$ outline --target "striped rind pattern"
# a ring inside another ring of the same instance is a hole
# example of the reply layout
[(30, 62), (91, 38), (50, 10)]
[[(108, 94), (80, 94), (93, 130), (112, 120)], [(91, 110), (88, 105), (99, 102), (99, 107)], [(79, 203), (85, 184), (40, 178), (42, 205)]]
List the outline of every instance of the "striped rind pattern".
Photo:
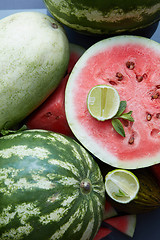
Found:
[[(29, 240), (36, 239), (43, 240), (51, 239), (49, 240), (63, 239), (67, 240), (71, 239), (75, 240), (80, 239), (85, 240), (93, 239), (101, 223), (104, 205), (104, 200), (105, 196), (103, 179), (98, 165), (84, 148), (74, 140), (68, 137), (52, 132), (40, 130), (29, 130), (23, 132), (6, 136), (0, 138), (0, 240), (18, 240), (22, 239)], [(80, 190), (80, 182), (88, 177), (92, 185), (91, 193), (85, 194)]]
[(134, 1), (136, 2), (132, 3), (128, 0), (125, 1), (125, 4), (119, 0), (115, 2), (111, 1), (98, 0), (94, 1), (86, 1), (78, 0), (80, 1), (68, 0), (44, 0), (45, 4), (52, 15), (61, 22), (67, 26), (80, 31), (88, 33), (98, 34), (102, 34), (117, 33), (127, 31), (132, 31), (141, 28), (143, 28), (159, 20), (160, 18), (160, 3), (155, 0), (145, 2)]

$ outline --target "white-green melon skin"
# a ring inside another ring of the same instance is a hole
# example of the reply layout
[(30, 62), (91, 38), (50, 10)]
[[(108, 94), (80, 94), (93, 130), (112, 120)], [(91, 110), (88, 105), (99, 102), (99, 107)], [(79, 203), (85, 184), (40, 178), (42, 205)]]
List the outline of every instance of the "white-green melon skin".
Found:
[[(0, 94), (1, 98), (0, 105), (0, 129), (2, 129), (4, 125), (8, 127), (12, 126), (18, 123), (28, 115), (44, 101), (54, 90), (57, 86), (65, 73), (69, 59), (69, 46), (67, 37), (62, 27), (52, 18), (44, 14), (37, 12), (21, 12), (8, 16), (0, 21)], [(51, 25), (55, 23), (55, 27)]]
[[(114, 167), (120, 168), (133, 169), (141, 168), (150, 166), (155, 164), (160, 163), (160, 152), (158, 151), (155, 155), (149, 154), (139, 159), (135, 158), (131, 161), (128, 159), (124, 161), (120, 159), (110, 151), (105, 149), (103, 145), (99, 139), (93, 138), (86, 130), (81, 124), (82, 120), (77, 117), (76, 108), (77, 104), (84, 104), (82, 103), (78, 103), (78, 101), (75, 105), (74, 97), (74, 93), (78, 82), (77, 82), (81, 75), (81, 72), (86, 65), (89, 60), (97, 54), (104, 51), (108, 48), (109, 49), (116, 45), (123, 45), (127, 43), (136, 43), (147, 47), (160, 54), (160, 44), (152, 40), (143, 37), (123, 35), (121, 36), (113, 37), (99, 41), (88, 49), (85, 52), (77, 62), (74, 67), (67, 83), (65, 95), (65, 107), (67, 120), (70, 127), (72, 131), (76, 137), (82, 144), (88, 150), (94, 155), (102, 161)], [(81, 94), (81, 90), (79, 90), (79, 94)], [(83, 86), (81, 86), (82, 90), (83, 92)]]

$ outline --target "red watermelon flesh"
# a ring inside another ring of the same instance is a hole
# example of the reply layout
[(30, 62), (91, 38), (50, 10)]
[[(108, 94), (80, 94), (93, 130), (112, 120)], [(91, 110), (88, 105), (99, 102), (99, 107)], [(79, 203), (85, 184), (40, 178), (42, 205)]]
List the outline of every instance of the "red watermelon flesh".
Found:
[(117, 215), (117, 211), (115, 209), (111, 204), (111, 203), (106, 200), (105, 203), (105, 209), (103, 218), (104, 220), (112, 217)]
[(93, 240), (100, 240), (108, 235), (112, 232), (111, 230), (105, 227), (103, 227), (101, 226), (98, 232), (94, 238)]
[[(133, 36), (119, 36), (100, 41), (88, 49), (75, 66), (67, 84), (66, 93), (66, 113), (68, 122), (73, 132), (79, 141), (92, 153), (101, 160), (115, 167), (129, 168), (132, 169), (149, 166), (160, 162), (160, 44), (146, 38)], [(91, 88), (99, 84), (111, 85), (118, 90), (121, 100), (127, 101), (127, 105), (126, 112), (133, 111), (132, 115), (135, 121), (131, 122), (122, 121), (126, 135), (126, 137), (120, 136), (113, 128), (110, 120), (104, 121), (98, 121), (89, 114), (87, 107), (87, 96)]]
[(110, 225), (121, 232), (131, 237), (133, 237), (135, 231), (136, 225), (136, 215), (124, 215), (122, 216), (118, 216), (104, 220), (104, 222)]
[(68, 124), (66, 119), (65, 108), (65, 90), (68, 79), (69, 76), (75, 64), (79, 58), (83, 53), (85, 49), (78, 45), (72, 44), (70, 44), (70, 58), (68, 67), (67, 72), (65, 76), (58, 87), (52, 95), (37, 109), (27, 118), (26, 124), (29, 129), (41, 129), (48, 130), (64, 134), (68, 136), (73, 137), (73, 134)]

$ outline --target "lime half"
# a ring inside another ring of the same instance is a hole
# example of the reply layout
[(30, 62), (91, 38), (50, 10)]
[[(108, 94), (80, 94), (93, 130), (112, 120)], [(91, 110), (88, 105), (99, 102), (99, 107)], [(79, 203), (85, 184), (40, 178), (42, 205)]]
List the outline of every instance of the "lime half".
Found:
[(87, 99), (87, 105), (89, 113), (95, 118), (100, 121), (104, 121), (105, 120), (110, 119), (115, 116), (119, 108), (120, 102), (120, 98), (118, 93), (116, 89), (108, 85), (96, 85), (89, 91)]
[(107, 174), (105, 178), (105, 188), (108, 195), (114, 200), (120, 203), (128, 203), (134, 199), (137, 195), (139, 190), (139, 182), (137, 177), (130, 171), (122, 169), (115, 169)]

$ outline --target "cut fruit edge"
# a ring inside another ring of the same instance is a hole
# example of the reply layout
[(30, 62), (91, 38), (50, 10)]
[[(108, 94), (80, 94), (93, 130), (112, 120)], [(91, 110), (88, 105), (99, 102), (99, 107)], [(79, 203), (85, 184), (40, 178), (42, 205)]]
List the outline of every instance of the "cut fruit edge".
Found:
[(135, 231), (136, 225), (136, 217), (137, 219), (136, 215), (132, 214), (134, 215), (126, 215), (113, 217), (105, 220), (103, 222), (107, 224), (107, 228), (108, 228), (108, 224), (109, 225), (121, 232), (127, 235), (128, 236), (133, 237)]
[(110, 234), (112, 231), (111, 229), (104, 227), (101, 226), (98, 231), (96, 235), (93, 240), (100, 240)]
[[(78, 79), (78, 76), (89, 60), (99, 52), (103, 51), (105, 49), (106, 43), (108, 48), (111, 48), (115, 44), (119, 44), (123, 41), (123, 45), (127, 42), (142, 44), (150, 48), (157, 50), (159, 49), (159, 44), (152, 40), (143, 37), (129, 36), (118, 36), (103, 40), (90, 47), (83, 55), (81, 59), (77, 63), (74, 68), (72, 72), (68, 83), (67, 84), (65, 101), (66, 109), (67, 120), (73, 132), (76, 137), (81, 143), (86, 148), (94, 155), (104, 162), (114, 167), (130, 169), (134, 169), (138, 168), (147, 167), (160, 162), (160, 154), (158, 153), (153, 156), (153, 155), (146, 156), (141, 158), (137, 162), (137, 158), (133, 158), (131, 162), (127, 157), (124, 162), (109, 150), (107, 153), (108, 156), (106, 160), (106, 151), (102, 145), (96, 142), (96, 145), (94, 139), (91, 135), (86, 136), (86, 129), (83, 129), (80, 125), (79, 120), (76, 115), (74, 111), (75, 107), (73, 99), (73, 94), (76, 82), (74, 79)], [(81, 128), (81, 131), (78, 130)]]
[(105, 208), (103, 216), (103, 220), (113, 217), (118, 215), (117, 211), (115, 209), (111, 204), (111, 203), (106, 200), (105, 203)]
[[(130, 171), (123, 169), (116, 169), (109, 172), (108, 173), (105, 178), (105, 188), (107, 193), (113, 200), (124, 204), (128, 203), (134, 199), (137, 195), (139, 190), (139, 181), (137, 177)], [(131, 186), (133, 186), (135, 187), (131, 189)], [(130, 178), (130, 183), (128, 178), (128, 177)], [(113, 190), (115, 189), (116, 191), (114, 192)], [(116, 176), (117, 174), (118, 178)], [(115, 186), (114, 188), (112, 187)], [(128, 183), (128, 187), (127, 185)]]
[(104, 121), (110, 119), (114, 117), (118, 111), (120, 104), (120, 98), (117, 90), (111, 86), (103, 84), (101, 85), (95, 85), (89, 92), (87, 98), (87, 106), (88, 110), (92, 117), (93, 117), (100, 121)]

